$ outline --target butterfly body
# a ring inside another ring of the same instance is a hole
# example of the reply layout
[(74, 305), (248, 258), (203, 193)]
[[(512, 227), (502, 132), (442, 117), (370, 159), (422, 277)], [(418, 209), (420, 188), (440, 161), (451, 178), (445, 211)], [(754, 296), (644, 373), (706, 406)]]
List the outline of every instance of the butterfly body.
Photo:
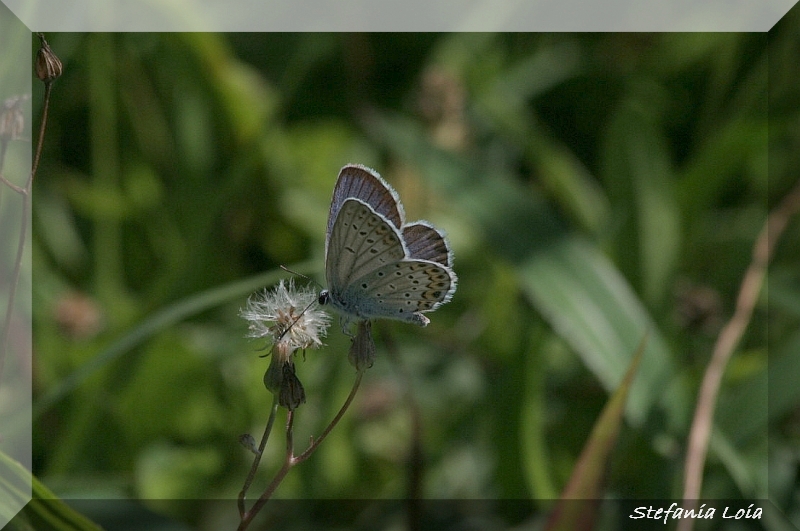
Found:
[(350, 164), (342, 168), (334, 190), (326, 236), (326, 277), (329, 288), (320, 294), (320, 303), (329, 303), (343, 315), (345, 323), (351, 319), (391, 318), (426, 326), (430, 320), (422, 313), (434, 310), (450, 300), (456, 288), (457, 277), (452, 269), (452, 254), (445, 236), (430, 224), (423, 221), (406, 224), (404, 211), (396, 193), (377, 173), (363, 166)]

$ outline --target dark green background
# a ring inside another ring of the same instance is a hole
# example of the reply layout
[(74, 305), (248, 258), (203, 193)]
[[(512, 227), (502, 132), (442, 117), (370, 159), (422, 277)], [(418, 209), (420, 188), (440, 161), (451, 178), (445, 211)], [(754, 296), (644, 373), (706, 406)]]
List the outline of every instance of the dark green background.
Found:
[[(48, 34), (49, 43), (64, 63), (64, 75), (54, 86), (43, 158), (34, 189), (34, 473), (63, 498), (189, 499), (146, 504), (153, 511), (201, 529), (233, 528), (237, 517), (234, 499), (251, 460), (236, 440), (240, 433), (260, 434), (272, 399), (261, 382), (268, 361), (237, 315), (251, 289), (276, 282), (283, 264), (323, 281), (324, 239), (329, 200), (339, 167), (351, 161), (374, 167), (399, 191), (410, 220), (425, 218), (449, 233), (460, 282), (453, 301), (432, 314), (427, 329), (386, 321), (377, 326), (378, 358), (349, 413), (311, 459), (292, 470), (276, 493), (280, 498), (405, 498), (412, 419), (400, 371), (408, 371), (422, 419), (423, 498), (530, 499), (542, 510), (561, 492), (596, 418), (646, 330), (648, 343), (610, 472), (606, 493), (615, 498), (680, 498), (687, 435), (700, 379), (718, 331), (734, 310), (737, 291), (766, 214), (796, 182), (800, 136), (797, 78), (800, 27), (797, 8), (768, 34)], [(800, 224), (793, 222), (784, 236), (750, 326), (725, 375), (704, 484), (704, 498), (767, 498), (797, 515), (798, 386), (800, 370)], [(297, 364), (309, 400), (297, 412), (297, 450), (329, 421), (346, 395), (355, 373), (346, 360), (348, 341), (334, 322), (323, 349), (310, 351)], [(525, 511), (476, 504), (476, 511), (499, 529), (526, 521)], [(283, 442), (280, 430), (272, 437), (253, 496), (279, 466)], [(397, 344), (403, 369), (386, 356), (385, 336)], [(224, 293), (213, 305), (193, 298), (217, 287)], [(34, 116), (40, 117), (42, 87), (34, 89)]]

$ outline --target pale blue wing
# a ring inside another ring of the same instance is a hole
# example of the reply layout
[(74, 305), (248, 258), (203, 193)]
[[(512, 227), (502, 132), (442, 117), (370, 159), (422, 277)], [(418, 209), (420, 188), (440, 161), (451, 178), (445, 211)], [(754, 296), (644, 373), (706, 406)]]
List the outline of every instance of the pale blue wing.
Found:
[(358, 199), (351, 198), (344, 201), (333, 224), (326, 259), (326, 276), (330, 293), (335, 302), (342, 302), (342, 297), (354, 280), (364, 276), (385, 265), (395, 263), (406, 257), (407, 252), (403, 245), (399, 231), (382, 216), (374, 211), (370, 206)]
[(391, 318), (426, 325), (428, 320), (420, 313), (431, 311), (449, 301), (455, 291), (457, 281), (455, 273), (449, 268), (435, 262), (424, 260), (406, 259), (398, 262), (387, 264), (355, 280), (341, 295), (341, 299), (348, 302), (348, 312), (363, 318)]

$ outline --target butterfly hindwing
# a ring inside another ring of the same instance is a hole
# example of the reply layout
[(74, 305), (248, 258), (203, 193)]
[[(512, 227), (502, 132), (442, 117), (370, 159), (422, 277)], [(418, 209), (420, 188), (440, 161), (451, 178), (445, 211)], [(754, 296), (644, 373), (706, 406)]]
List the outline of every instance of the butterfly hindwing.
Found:
[(407, 259), (394, 263), (388, 264), (354, 281), (350, 288), (352, 291), (349, 295), (355, 298), (364, 298), (368, 303), (370, 313), (382, 316), (403, 319), (408, 313), (431, 311), (448, 301), (456, 288), (452, 271), (441, 265), (431, 261)]

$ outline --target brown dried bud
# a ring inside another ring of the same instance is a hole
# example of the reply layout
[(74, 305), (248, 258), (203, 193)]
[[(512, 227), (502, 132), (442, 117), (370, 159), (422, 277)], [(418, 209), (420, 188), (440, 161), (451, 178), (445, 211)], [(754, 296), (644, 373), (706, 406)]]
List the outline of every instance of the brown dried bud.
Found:
[(294, 364), (288, 363), (283, 366), (283, 378), (279, 395), (279, 404), (291, 411), (295, 409), (306, 401), (304, 388), (295, 373)]
[(35, 64), (35, 69), (37, 77), (46, 84), (51, 82), (61, 76), (63, 69), (63, 65), (56, 55), (51, 50), (42, 33), (38, 34), (41, 42), (41, 46), (37, 54)]
[[(264, 383), (267, 389), (272, 393), (278, 396), (278, 404), (290, 410), (293, 410), (306, 401), (305, 392), (300, 380), (296, 377), (294, 364), (290, 359), (280, 357), (280, 351), (274, 351), (272, 360), (264, 376)], [(285, 344), (279, 343), (275, 346), (285, 346)]]

